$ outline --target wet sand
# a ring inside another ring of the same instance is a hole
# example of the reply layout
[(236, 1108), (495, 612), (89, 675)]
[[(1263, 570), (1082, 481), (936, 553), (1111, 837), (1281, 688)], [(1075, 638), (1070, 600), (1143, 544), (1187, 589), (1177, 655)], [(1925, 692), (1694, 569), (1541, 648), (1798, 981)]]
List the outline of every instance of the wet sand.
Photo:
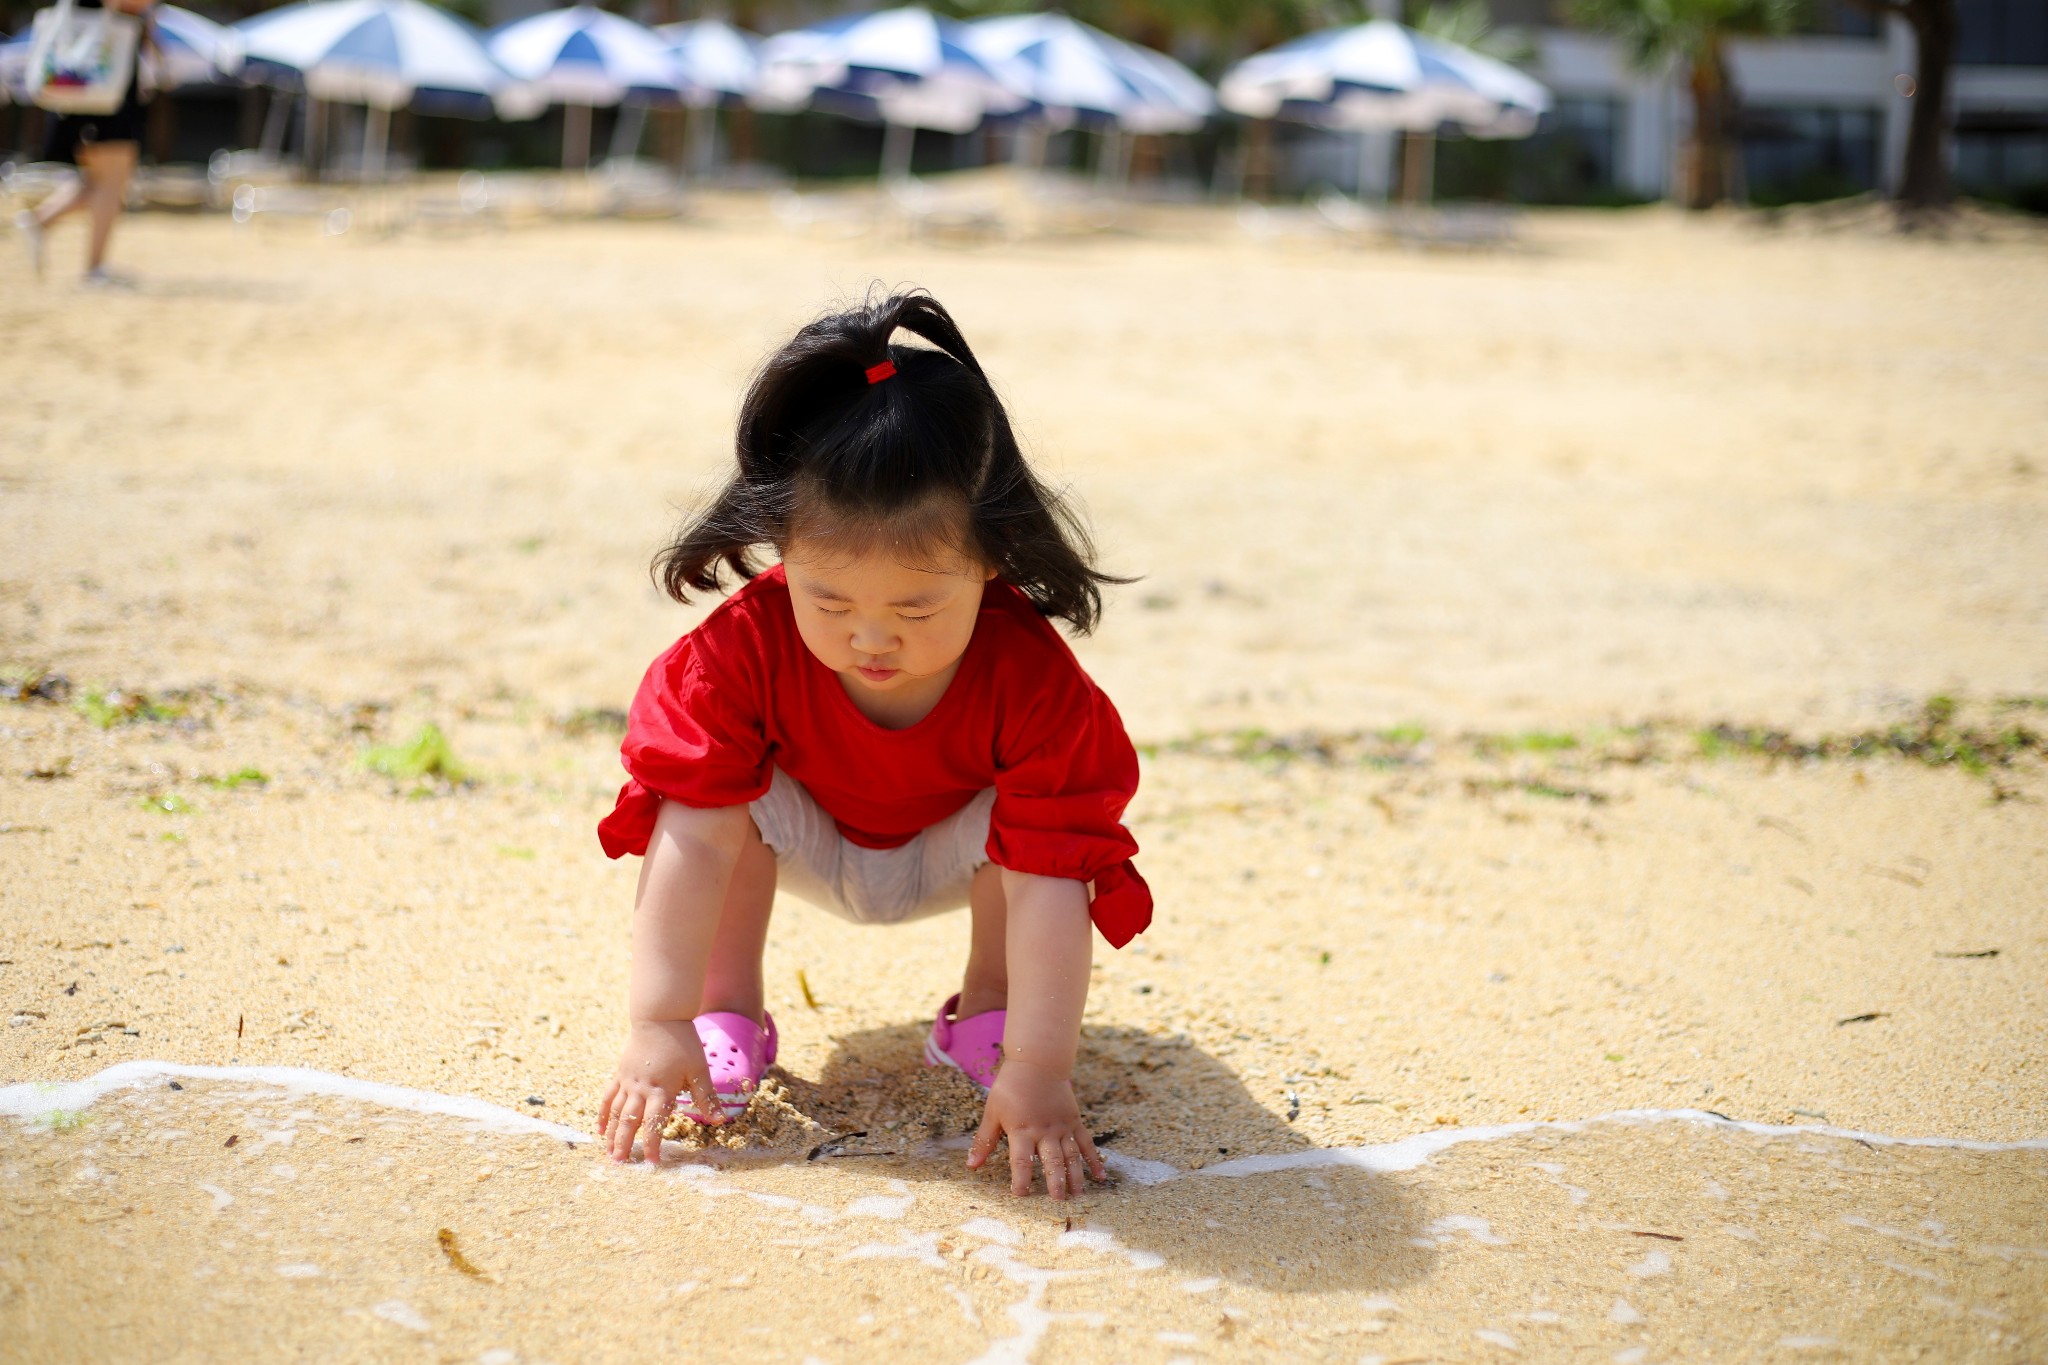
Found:
[[(156, 216), (123, 225), (137, 295), (86, 296), (0, 260), (12, 419), (0, 431), (0, 670), (71, 683), (0, 707), (0, 1084), (82, 1080), (120, 1063), (308, 1070), (302, 1094), (271, 1072), (142, 1072), (105, 1097), (0, 1090), (0, 1327), (28, 1359), (312, 1355), (557, 1362), (684, 1347), (716, 1359), (1614, 1358), (1756, 1357), (2034, 1360), (2048, 1347), (2048, 1024), (2048, 771), (2029, 735), (2048, 730), (2047, 299), (2040, 246), (1793, 237), (1657, 215), (1535, 217), (1519, 254), (1474, 258), (1262, 247), (1217, 233), (973, 250), (790, 238), (738, 203), (705, 222), (337, 241)], [(1141, 574), (1081, 651), (1148, 755), (1131, 822), (1162, 909), (1139, 946), (1099, 953), (1076, 1086), (1120, 1174), (1077, 1206), (1014, 1200), (944, 1146), (964, 1107), (916, 1067), (921, 1031), (960, 969), (964, 921), (862, 932), (794, 902), (778, 909), (767, 964), (789, 1102), (813, 1120), (748, 1153), (684, 1151), (662, 1172), (612, 1166), (566, 1136), (587, 1129), (621, 1035), (632, 865), (604, 862), (591, 831), (619, 780), (610, 722), (650, 657), (696, 618), (647, 587), (646, 556), (717, 467), (746, 371), (795, 321), (876, 279), (927, 283), (962, 317), (1040, 460), (1082, 494), (1112, 568)], [(469, 780), (393, 780), (360, 759), (439, 724)], [(486, 1102), (494, 1117), (423, 1116), (355, 1082)], [(1699, 734), (1715, 724), (1783, 733), (1777, 758)], [(1868, 756), (1798, 757), (1826, 737), (1863, 737)], [(1509, 1126), (1429, 1153), (1392, 1143)]]

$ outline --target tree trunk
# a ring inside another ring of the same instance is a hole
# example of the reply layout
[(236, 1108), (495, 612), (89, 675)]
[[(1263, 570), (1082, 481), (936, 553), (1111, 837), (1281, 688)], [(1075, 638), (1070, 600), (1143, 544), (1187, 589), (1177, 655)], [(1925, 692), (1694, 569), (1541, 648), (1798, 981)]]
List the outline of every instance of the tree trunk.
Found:
[(1917, 40), (1916, 75), (1902, 177), (1897, 198), (1901, 209), (1913, 212), (1941, 212), (1953, 204), (1954, 188), (1948, 163), (1948, 143), (1951, 131), (1949, 96), (1958, 23), (1955, 0), (1912, 0), (1905, 12)]
[(1731, 90), (1719, 37), (1710, 34), (1691, 64), (1689, 84), (1693, 103), (1693, 126), (1687, 144), (1682, 204), (1690, 210), (1704, 210), (1720, 204), (1728, 195), (1728, 163), (1731, 152)]

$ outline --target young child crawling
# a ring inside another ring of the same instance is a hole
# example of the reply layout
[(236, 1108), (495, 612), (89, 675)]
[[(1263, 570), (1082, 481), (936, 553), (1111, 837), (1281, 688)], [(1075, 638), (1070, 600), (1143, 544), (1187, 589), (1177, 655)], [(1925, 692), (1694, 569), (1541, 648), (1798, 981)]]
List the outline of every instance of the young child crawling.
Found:
[[(1029, 470), (992, 386), (945, 308), (916, 291), (815, 320), (772, 356), (747, 393), (738, 424), (736, 471), (709, 509), (686, 524), (656, 563), (670, 595), (717, 590), (728, 568), (744, 585), (651, 665), (633, 703), (622, 753), (630, 778), (599, 831), (607, 855), (644, 854), (633, 918), (629, 1038), (600, 1103), (598, 1133), (623, 1161), (644, 1129), (646, 1158), (659, 1161), (661, 1126), (685, 1095), (700, 1122), (737, 1118), (777, 1052), (776, 1024), (765, 1008), (761, 959), (777, 885), (858, 924), (897, 924), (967, 905), (972, 925), (961, 988), (939, 1008), (925, 1047), (927, 1064), (957, 1067), (988, 1095), (966, 1164), (978, 1170), (1007, 1139), (1013, 1192), (1030, 1193), (1035, 1161), (1050, 1196), (1064, 1200), (1105, 1174), (1070, 1085), (1089, 979), (1092, 926), (1120, 948), (1150, 923), (1151, 894), (1130, 861), (1138, 846), (1119, 820), (1139, 780), (1136, 756), (1114, 707), (1084, 672), (1049, 619), (1085, 634), (1100, 616), (1102, 582), (1083, 531)], [(763, 570), (752, 556), (770, 546), (781, 562)], [(900, 331), (927, 345), (892, 345)]]

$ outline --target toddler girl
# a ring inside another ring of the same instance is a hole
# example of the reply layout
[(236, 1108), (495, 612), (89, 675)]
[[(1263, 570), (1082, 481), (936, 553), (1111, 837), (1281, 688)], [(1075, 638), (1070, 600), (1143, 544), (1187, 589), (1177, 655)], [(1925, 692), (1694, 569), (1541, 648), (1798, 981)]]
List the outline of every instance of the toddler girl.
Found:
[[(1119, 820), (1137, 785), (1137, 759), (1117, 714), (1046, 618), (1086, 633), (1099, 616), (1101, 583), (1085, 533), (1025, 465), (1001, 402), (946, 310), (916, 291), (818, 319), (777, 352), (754, 380), (739, 415), (736, 471), (711, 507), (685, 525), (655, 563), (669, 594), (717, 590), (728, 568), (744, 585), (651, 665), (633, 702), (622, 753), (630, 779), (598, 831), (608, 856), (644, 854), (633, 919), (628, 1041), (601, 1099), (598, 1131), (615, 1159), (627, 1160), (644, 1125), (646, 1158), (659, 1161), (661, 1126), (684, 1094), (704, 1122), (738, 1117), (776, 1053), (776, 1027), (763, 1002), (762, 950), (777, 885), (859, 924), (892, 924), (969, 906), (971, 938), (961, 989), (940, 1008), (925, 1045), (925, 1061), (965, 1072), (989, 1097), (966, 1164), (979, 1169), (1006, 1137), (1015, 1194), (1031, 1192), (1034, 1159), (1056, 1200), (1105, 1175), (1069, 1083), (1089, 980), (1092, 925), (1120, 947), (1150, 923), (1151, 895), (1130, 861), (1138, 846)], [(763, 570), (753, 556), (771, 546), (781, 563)], [(891, 346), (899, 330), (929, 346)]]

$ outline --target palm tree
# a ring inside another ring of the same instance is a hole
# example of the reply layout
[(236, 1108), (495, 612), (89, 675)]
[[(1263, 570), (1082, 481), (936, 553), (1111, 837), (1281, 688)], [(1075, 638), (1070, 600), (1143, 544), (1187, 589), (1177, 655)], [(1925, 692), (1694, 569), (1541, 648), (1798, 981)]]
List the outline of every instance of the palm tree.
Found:
[(1954, 189), (1946, 151), (1952, 120), (1948, 104), (1951, 70), (1958, 31), (1957, 0), (1850, 0), (1859, 8), (1878, 17), (1895, 15), (1904, 19), (1915, 33), (1917, 71), (1909, 94), (1913, 100), (1902, 176), (1896, 199), (1904, 221), (1909, 224), (1915, 214), (1944, 211), (1953, 203)]
[[(1533, 46), (1525, 37), (1496, 30), (1486, 0), (1410, 0), (1405, 15), (1408, 26), (1428, 37), (1477, 52), (1508, 64), (1525, 64), (1537, 55)], [(1401, 193), (1405, 202), (1422, 203), (1432, 198), (1437, 139), (1434, 131), (1412, 131), (1402, 134)]]
[(1578, 22), (1610, 31), (1623, 41), (1639, 69), (1655, 71), (1674, 58), (1686, 63), (1694, 116), (1685, 151), (1681, 202), (1689, 209), (1710, 208), (1729, 197), (1735, 140), (1734, 117), (1738, 98), (1726, 62), (1725, 41), (1729, 36), (1789, 32), (1798, 12), (1799, 0), (1571, 0), (1571, 13)]

